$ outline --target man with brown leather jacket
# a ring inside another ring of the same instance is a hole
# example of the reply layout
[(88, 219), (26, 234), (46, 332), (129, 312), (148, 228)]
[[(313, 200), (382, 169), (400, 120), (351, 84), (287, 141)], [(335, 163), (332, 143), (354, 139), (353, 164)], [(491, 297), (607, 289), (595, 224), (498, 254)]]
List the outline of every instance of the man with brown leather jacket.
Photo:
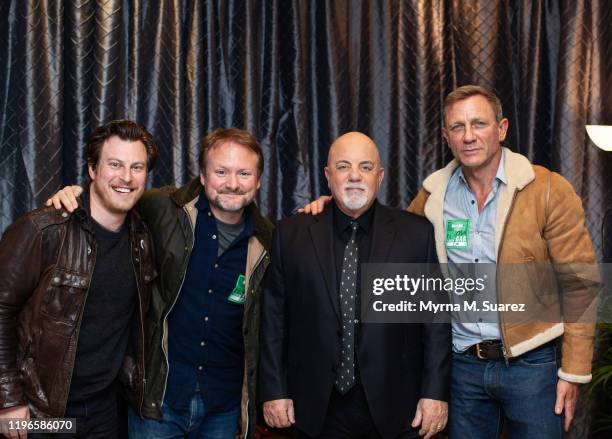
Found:
[[(142, 127), (131, 121), (118, 119), (96, 129), (87, 140), (88, 189), (74, 213), (52, 208), (37, 209), (21, 217), (6, 230), (0, 244), (0, 419), (55, 418), (76, 418), (76, 437), (118, 437), (116, 378), (126, 386), (128, 399), (137, 408), (141, 403), (144, 390), (143, 317), (150, 301), (149, 284), (155, 276), (149, 232), (132, 208), (144, 192), (148, 169), (153, 167), (158, 150), (151, 135)], [(11, 431), (8, 437), (25, 437), (25, 432)]]

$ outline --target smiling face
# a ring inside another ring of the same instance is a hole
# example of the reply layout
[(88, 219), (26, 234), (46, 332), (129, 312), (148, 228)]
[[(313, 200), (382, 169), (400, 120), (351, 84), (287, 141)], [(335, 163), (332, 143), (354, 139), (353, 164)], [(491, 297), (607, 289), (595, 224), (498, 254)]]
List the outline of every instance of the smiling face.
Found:
[[(260, 185), (260, 180), (258, 170), (259, 159), (257, 154), (245, 146), (229, 141), (214, 146), (206, 152), (206, 168), (201, 171), (200, 180), (205, 189), (205, 193), (209, 201), (216, 218), (223, 220), (228, 214), (242, 214), (243, 209), (252, 202)], [(226, 218), (224, 222), (229, 222)]]
[(91, 209), (93, 218), (102, 218), (110, 216), (125, 215), (136, 203), (144, 192), (147, 175), (147, 154), (144, 144), (140, 141), (124, 141), (117, 136), (112, 136), (105, 141), (102, 147), (99, 160), (94, 169), (90, 164), (88, 171), (91, 180), (90, 191)]
[(376, 146), (370, 138), (360, 133), (352, 132), (339, 137), (331, 146), (328, 157), (328, 163), (324, 171), (333, 197), (341, 211), (354, 218), (358, 217), (370, 207), (374, 201), (381, 183), (384, 177), (384, 170), (380, 165), (380, 157)]
[(501, 141), (505, 140), (508, 124), (508, 120), (504, 118), (497, 122), (494, 110), (486, 98), (480, 95), (474, 95), (449, 105), (445, 110), (444, 116), (445, 124), (443, 135), (455, 158), (461, 163), (462, 167), (472, 170), (486, 169), (497, 165), (501, 156)]

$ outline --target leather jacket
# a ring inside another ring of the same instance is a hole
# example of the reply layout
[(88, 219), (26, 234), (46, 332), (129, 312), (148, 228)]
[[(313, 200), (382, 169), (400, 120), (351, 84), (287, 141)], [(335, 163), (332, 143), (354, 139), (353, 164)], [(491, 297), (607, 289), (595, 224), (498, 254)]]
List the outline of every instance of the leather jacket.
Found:
[[(0, 409), (29, 404), (32, 417), (62, 417), (65, 412), (74, 364), (81, 320), (96, 259), (97, 248), (88, 215), (81, 206), (73, 214), (51, 208), (43, 208), (28, 213), (7, 228), (0, 242)], [(143, 317), (146, 313), (150, 302), (150, 284), (156, 274), (153, 262), (150, 233), (133, 210), (129, 216), (129, 236), (132, 252), (132, 258), (138, 291), (137, 318), (133, 321), (138, 330), (131, 330), (130, 342), (119, 374), (128, 400), (135, 408), (140, 407), (144, 392), (144, 348)]]

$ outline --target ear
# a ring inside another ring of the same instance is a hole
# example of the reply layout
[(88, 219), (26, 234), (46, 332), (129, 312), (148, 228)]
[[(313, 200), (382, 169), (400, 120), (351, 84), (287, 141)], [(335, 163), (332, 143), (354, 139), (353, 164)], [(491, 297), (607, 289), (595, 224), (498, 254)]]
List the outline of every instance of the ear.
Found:
[(96, 173), (95, 170), (91, 164), (88, 164), (88, 174), (90, 178), (92, 181), (95, 180)]
[(385, 173), (383, 167), (381, 167), (379, 171), (378, 180), (378, 187), (379, 189), (383, 181)]
[(509, 124), (509, 122), (507, 118), (503, 118), (499, 123), (499, 140), (500, 142), (506, 139), (507, 131)]
[(204, 186), (206, 185), (205, 181), (206, 181), (205, 175), (203, 171), (201, 171), (200, 176), (200, 181), (203, 187)]
[(325, 167), (324, 168), (324, 173), (328, 184), (328, 188), (330, 188), (331, 189), (329, 181), (330, 179), (330, 171), (328, 166), (327, 166)]
[(448, 146), (449, 142), (448, 133), (445, 127), (443, 127), (442, 130), (442, 135)]

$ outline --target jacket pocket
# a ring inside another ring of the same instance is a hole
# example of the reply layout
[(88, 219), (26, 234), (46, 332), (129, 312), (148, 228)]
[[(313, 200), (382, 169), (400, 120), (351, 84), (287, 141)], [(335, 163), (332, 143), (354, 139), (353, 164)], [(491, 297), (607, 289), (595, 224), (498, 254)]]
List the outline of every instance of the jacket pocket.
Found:
[(51, 273), (47, 289), (41, 303), (41, 313), (51, 318), (65, 323), (72, 324), (76, 323), (84, 303), (86, 291), (89, 285), (90, 277), (67, 269), (56, 268)]

